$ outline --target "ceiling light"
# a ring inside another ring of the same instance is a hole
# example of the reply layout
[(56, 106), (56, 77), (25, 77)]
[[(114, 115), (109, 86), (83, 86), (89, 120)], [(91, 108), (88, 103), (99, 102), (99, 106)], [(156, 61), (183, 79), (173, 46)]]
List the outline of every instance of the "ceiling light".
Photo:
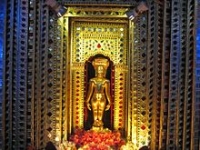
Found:
[(57, 1), (53, 0), (46, 0), (46, 2), (45, 3), (54, 11), (57, 16), (58, 17), (62, 17), (67, 11), (67, 7), (60, 5)]

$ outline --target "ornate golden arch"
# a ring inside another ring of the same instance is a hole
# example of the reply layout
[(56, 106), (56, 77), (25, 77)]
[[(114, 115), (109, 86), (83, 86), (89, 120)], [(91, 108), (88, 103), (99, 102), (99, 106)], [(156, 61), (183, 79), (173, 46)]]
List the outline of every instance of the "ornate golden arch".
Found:
[[(70, 66), (69, 71), (71, 76), (70, 79), (70, 90), (68, 94), (70, 98), (70, 104), (73, 108), (69, 111), (70, 117), (71, 127), (72, 129), (79, 128), (84, 128), (84, 91), (85, 87), (84, 82), (84, 66), (86, 61), (92, 56), (99, 54), (109, 57), (115, 67), (115, 75), (111, 78), (114, 82), (114, 100), (113, 128), (116, 130), (125, 130), (125, 121), (126, 111), (125, 113), (126, 105), (126, 92), (127, 68), (127, 55), (128, 47), (127, 40), (128, 36), (127, 33), (128, 25), (128, 21), (123, 19), (119, 20), (106, 19), (97, 19), (89, 20), (82, 18), (75, 18), (71, 20), (71, 38), (69, 58), (69, 62)], [(106, 22), (108, 20), (111, 22)]]
[(144, 93), (139, 87), (141, 86), (136, 82), (140, 82), (140, 70), (141, 64), (137, 62), (142, 61), (139, 55), (143, 50), (134, 47), (138, 44), (139, 30), (134, 30), (134, 22), (130, 21), (125, 14), (128, 9), (126, 8), (119, 9), (110, 7), (106, 8), (95, 7), (95, 9), (91, 9), (86, 7), (76, 7), (74, 8), (68, 8), (68, 12), (64, 17), (59, 19), (58, 22), (61, 28), (63, 27), (62, 37), (63, 36), (61, 48), (65, 48), (64, 51), (66, 55), (64, 61), (66, 65), (64, 65), (64, 71), (66, 75), (64, 90), (64, 98), (60, 105), (64, 110), (60, 111), (60, 118), (64, 118), (60, 122), (60, 128), (56, 129), (55, 135), (60, 137), (61, 141), (69, 139), (69, 136), (74, 133), (74, 129), (79, 128), (84, 128), (84, 105), (85, 85), (84, 81), (85, 69), (85, 63), (89, 58), (98, 54), (101, 54), (107, 57), (113, 62), (114, 74), (112, 77), (113, 83), (115, 84), (113, 88), (114, 92), (112, 127), (113, 130), (120, 130), (124, 137), (125, 138), (130, 140), (134, 143), (139, 143), (138, 147), (148, 143), (148, 124), (143, 123), (148, 121), (148, 113), (142, 114), (140, 113), (141, 107), (147, 107), (148, 104), (138, 100), (141, 95), (139, 95), (138, 91)]

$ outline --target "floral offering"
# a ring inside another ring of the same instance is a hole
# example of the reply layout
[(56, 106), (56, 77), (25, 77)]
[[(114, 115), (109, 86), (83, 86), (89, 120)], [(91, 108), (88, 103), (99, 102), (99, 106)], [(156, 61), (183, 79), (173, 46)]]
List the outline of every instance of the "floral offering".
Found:
[(81, 129), (77, 129), (74, 134), (70, 137), (70, 141), (74, 143), (75, 143), (76, 147), (81, 150), (81, 149), (84, 150), (118, 150), (122, 147), (121, 146), (125, 144), (125, 142), (121, 137), (121, 133), (118, 131), (111, 131), (107, 129), (99, 131), (91, 130), (86, 131)]

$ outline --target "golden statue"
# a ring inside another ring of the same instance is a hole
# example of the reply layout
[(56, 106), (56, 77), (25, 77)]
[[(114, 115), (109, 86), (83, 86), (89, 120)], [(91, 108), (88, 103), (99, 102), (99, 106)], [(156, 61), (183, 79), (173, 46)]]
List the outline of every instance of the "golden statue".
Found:
[(89, 109), (90, 111), (92, 106), (93, 118), (93, 122), (92, 129), (96, 130), (100, 130), (103, 129), (103, 120), (102, 122), (104, 111), (110, 110), (110, 103), (111, 99), (110, 92), (110, 82), (109, 80), (105, 78), (107, 69), (109, 65), (109, 63), (108, 59), (104, 58), (95, 58), (92, 62), (92, 64), (95, 70), (95, 77), (91, 79), (90, 78), (89, 84), (88, 95), (87, 93), (86, 104), (88, 109)]

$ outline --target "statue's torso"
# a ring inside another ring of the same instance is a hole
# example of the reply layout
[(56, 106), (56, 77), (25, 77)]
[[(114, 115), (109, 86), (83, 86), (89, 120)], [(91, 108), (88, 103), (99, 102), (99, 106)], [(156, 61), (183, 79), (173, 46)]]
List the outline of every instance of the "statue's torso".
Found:
[(93, 95), (92, 96), (92, 100), (95, 101), (104, 101), (106, 100), (105, 89), (107, 85), (109, 82), (109, 80), (102, 78), (98, 79), (100, 78), (94, 78), (89, 81), (92, 82), (94, 87)]

